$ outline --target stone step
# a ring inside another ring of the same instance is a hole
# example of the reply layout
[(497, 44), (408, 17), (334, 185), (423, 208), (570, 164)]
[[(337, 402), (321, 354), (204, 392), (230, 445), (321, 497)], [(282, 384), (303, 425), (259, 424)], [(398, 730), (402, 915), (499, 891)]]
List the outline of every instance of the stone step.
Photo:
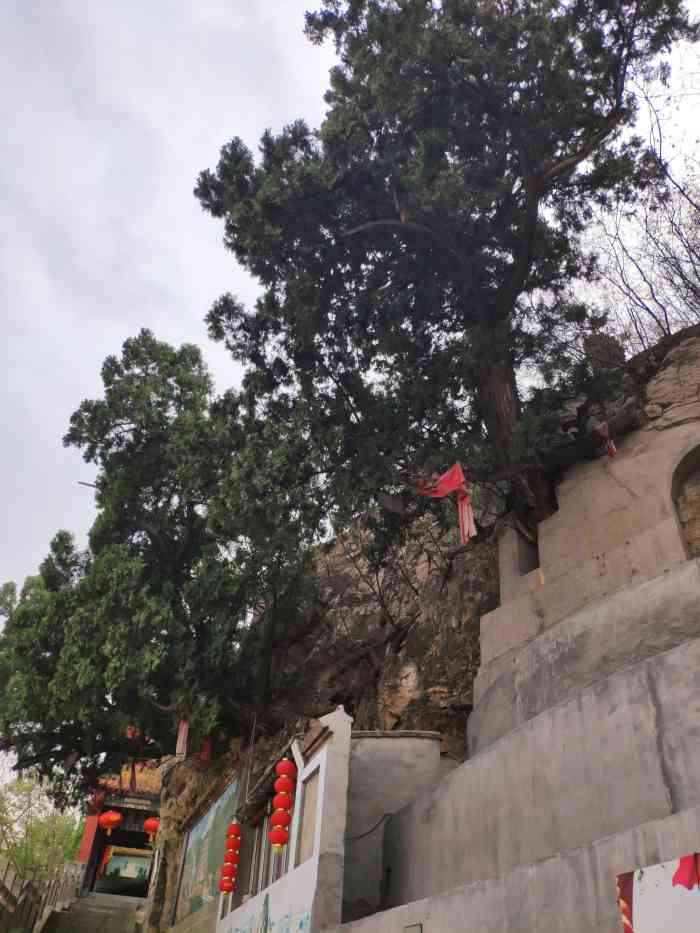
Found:
[(141, 899), (101, 894), (92, 894), (76, 901), (69, 910), (54, 914), (44, 928), (45, 933), (134, 933), (136, 911), (143, 902)]
[(626, 586), (655, 578), (666, 569), (685, 563), (687, 559), (676, 519), (672, 518), (652, 529), (648, 529), (555, 576), (552, 572), (535, 570), (524, 579), (530, 591), (482, 616), (480, 623), (482, 666), (518, 647), (587, 605), (607, 597)]
[[(448, 774), (435, 788), (425, 792), (388, 821), (385, 839), (385, 865), (391, 869), (391, 902), (397, 904), (462, 885), (503, 877), (519, 866), (531, 864), (579, 846), (700, 805), (700, 743), (697, 736), (700, 717), (700, 637), (692, 641), (632, 665), (592, 685), (564, 703), (548, 709), (491, 744)], [(420, 851), (432, 853), (431, 858), (415, 858)]]
[(470, 753), (475, 753), (545, 710), (563, 702), (616, 671), (700, 636), (700, 560), (685, 562), (659, 575), (656, 579), (625, 587), (606, 599), (595, 602), (541, 633), (526, 643), (482, 666), (474, 685), (475, 706), (468, 723)]
[[(366, 918), (334, 928), (327, 933), (384, 933), (422, 928), (425, 933), (455, 933), (468, 930), (488, 933), (621, 933), (622, 927), (616, 896), (616, 875), (637, 868), (677, 859), (695, 849), (700, 831), (700, 809), (691, 809), (596, 841), (584, 847), (566, 850), (548, 859), (519, 866), (500, 878), (491, 878), (471, 884), (464, 884), (395, 906), (392, 897), (393, 875), (388, 890), (389, 909)], [(673, 930), (672, 917), (667, 928)]]

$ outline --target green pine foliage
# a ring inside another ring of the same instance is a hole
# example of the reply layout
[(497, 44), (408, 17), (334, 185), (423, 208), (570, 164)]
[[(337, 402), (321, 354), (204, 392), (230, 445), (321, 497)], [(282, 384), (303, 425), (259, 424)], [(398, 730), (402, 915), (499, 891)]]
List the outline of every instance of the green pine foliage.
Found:
[(280, 426), (261, 421), (232, 393), (215, 400), (209, 375), (196, 347), (173, 348), (144, 331), (125, 343), (120, 357), (108, 357), (103, 367), (104, 397), (83, 402), (73, 416), (64, 442), (82, 449), (86, 460), (97, 465), (96, 497), (98, 513), (86, 552), (78, 551), (70, 534), (59, 531), (36, 577), (28, 578), (17, 600), (10, 585), (3, 590), (4, 629), (0, 638), (0, 727), (5, 747), (14, 750), (20, 768), (30, 767), (51, 785), (55, 798), (62, 804), (81, 798), (103, 773), (117, 769), (126, 758), (154, 758), (173, 753), (179, 719), (189, 720), (191, 749), (195, 752), (207, 736), (220, 753), (229, 737), (247, 730), (254, 709), (263, 714), (271, 699), (273, 657), (283, 635), (314, 611), (317, 598), (309, 553), (319, 527), (320, 503), (309, 499), (304, 444), (287, 423)]
[(696, 34), (678, 0), (401, 0), (325, 0), (322, 10), (306, 16), (311, 41), (334, 40), (339, 57), (326, 96), (328, 114), (317, 131), (298, 121), (262, 137), (257, 157), (238, 136), (223, 147), (217, 168), (201, 172), (195, 192), (205, 210), (225, 222), (225, 246), (262, 284), (254, 309), (225, 294), (210, 310), (209, 329), (247, 369), (246, 387), (261, 408), (277, 419), (293, 403), (302, 416), (328, 480), (329, 495), (343, 517), (364, 510), (380, 490), (396, 491), (397, 477), (447, 465), (458, 456), (475, 474), (518, 462), (524, 448), (532, 456), (532, 444), (523, 439), (522, 371), (540, 372), (552, 382), (567, 381), (583, 337), (595, 322), (569, 292), (571, 281), (591, 275), (592, 263), (579, 238), (594, 208), (629, 201), (656, 177), (658, 167), (633, 132), (636, 112), (635, 82), (655, 71), (665, 75), (664, 55), (676, 39)]

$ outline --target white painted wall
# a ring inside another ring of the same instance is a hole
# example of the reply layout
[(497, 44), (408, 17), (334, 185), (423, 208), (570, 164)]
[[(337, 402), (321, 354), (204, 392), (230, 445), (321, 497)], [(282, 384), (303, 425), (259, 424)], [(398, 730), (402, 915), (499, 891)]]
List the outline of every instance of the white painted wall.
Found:
[(681, 886), (673, 887), (672, 878), (678, 866), (678, 859), (635, 871), (634, 880), (633, 909), (633, 923), (634, 933), (698, 933), (700, 929), (700, 887), (690, 891)]
[[(321, 826), (326, 790), (327, 746), (323, 748), (305, 766), (296, 742), (293, 751), (298, 770), (297, 799), (304, 781), (319, 768), (320, 772), (316, 808), (314, 854), (296, 869), (292, 868), (282, 877), (218, 922), (217, 933), (269, 933), (273, 928), (276, 933), (309, 933), (311, 910), (317, 882)], [(295, 806), (290, 836), (290, 860), (292, 864), (297, 848), (297, 841), (300, 830), (301, 807)], [(267, 929), (262, 925), (266, 910), (272, 925)], [(222, 911), (220, 899), (219, 916)]]

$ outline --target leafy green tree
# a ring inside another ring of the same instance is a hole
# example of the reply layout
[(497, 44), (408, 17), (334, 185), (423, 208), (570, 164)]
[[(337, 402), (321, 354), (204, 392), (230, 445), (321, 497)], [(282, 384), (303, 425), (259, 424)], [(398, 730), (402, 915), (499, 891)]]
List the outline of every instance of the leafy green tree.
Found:
[(16, 605), (17, 597), (17, 589), (15, 583), (11, 582), (7, 582), (0, 587), (0, 618), (4, 619), (8, 618)]
[(525, 461), (535, 465), (518, 476), (518, 493), (540, 515), (550, 510), (549, 485), (543, 482), (524, 415), (518, 371), (547, 363), (550, 379), (570, 365), (571, 328), (586, 332), (587, 310), (568, 293), (571, 280), (591, 273), (591, 262), (579, 242), (593, 206), (628, 200), (654, 177), (655, 165), (632, 133), (637, 107), (632, 89), (636, 79), (663, 65), (660, 58), (677, 38), (696, 35), (679, 0), (443, 0), (325, 0), (322, 10), (307, 15), (307, 33), (313, 42), (334, 38), (341, 63), (331, 72), (327, 117), (316, 133), (297, 120), (277, 135), (265, 132), (257, 160), (239, 137), (223, 147), (217, 170), (201, 172), (195, 191), (204, 209), (225, 221), (225, 244), (263, 286), (255, 309), (246, 309), (231, 295), (222, 296), (209, 313), (209, 329), (248, 369), (246, 388), (271, 418), (282, 418), (292, 399), (301, 400), (309, 436), (339, 513), (365, 510), (379, 490), (395, 491), (398, 477), (443, 465), (457, 454), (476, 471)]
[(232, 392), (216, 400), (200, 352), (190, 345), (175, 349), (144, 332), (125, 343), (120, 357), (109, 357), (103, 366), (104, 397), (83, 402), (72, 418), (65, 442), (83, 449), (85, 458), (100, 468), (96, 482), (98, 513), (86, 552), (78, 552), (68, 532), (58, 532), (37, 576), (28, 579), (16, 603), (7, 587), (7, 621), (0, 640), (0, 725), (5, 746), (14, 750), (21, 768), (32, 767), (47, 780), (61, 804), (79, 798), (106, 772), (118, 768), (125, 759), (157, 757), (174, 751), (178, 720), (188, 719), (193, 751), (209, 736), (216, 741), (248, 729), (253, 709), (263, 717), (272, 697), (275, 655), (286, 633), (305, 620), (316, 599), (309, 552), (319, 525), (320, 504), (308, 499), (308, 467), (302, 442), (289, 419), (278, 427), (262, 421)]
[(49, 797), (35, 777), (30, 774), (20, 779), (4, 784), (0, 789), (0, 853), (13, 864), (24, 877), (32, 875), (47, 875), (67, 861), (75, 859), (82, 834), (82, 823), (74, 814), (57, 812)]

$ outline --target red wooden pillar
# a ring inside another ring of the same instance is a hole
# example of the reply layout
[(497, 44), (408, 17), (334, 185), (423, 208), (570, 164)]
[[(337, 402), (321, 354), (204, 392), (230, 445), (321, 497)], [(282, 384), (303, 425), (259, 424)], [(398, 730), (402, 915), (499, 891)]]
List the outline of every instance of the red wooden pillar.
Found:
[(96, 835), (99, 828), (98, 819), (99, 821), (99, 814), (95, 813), (87, 816), (79, 850), (77, 857), (77, 861), (85, 863), (89, 862), (92, 854)]

